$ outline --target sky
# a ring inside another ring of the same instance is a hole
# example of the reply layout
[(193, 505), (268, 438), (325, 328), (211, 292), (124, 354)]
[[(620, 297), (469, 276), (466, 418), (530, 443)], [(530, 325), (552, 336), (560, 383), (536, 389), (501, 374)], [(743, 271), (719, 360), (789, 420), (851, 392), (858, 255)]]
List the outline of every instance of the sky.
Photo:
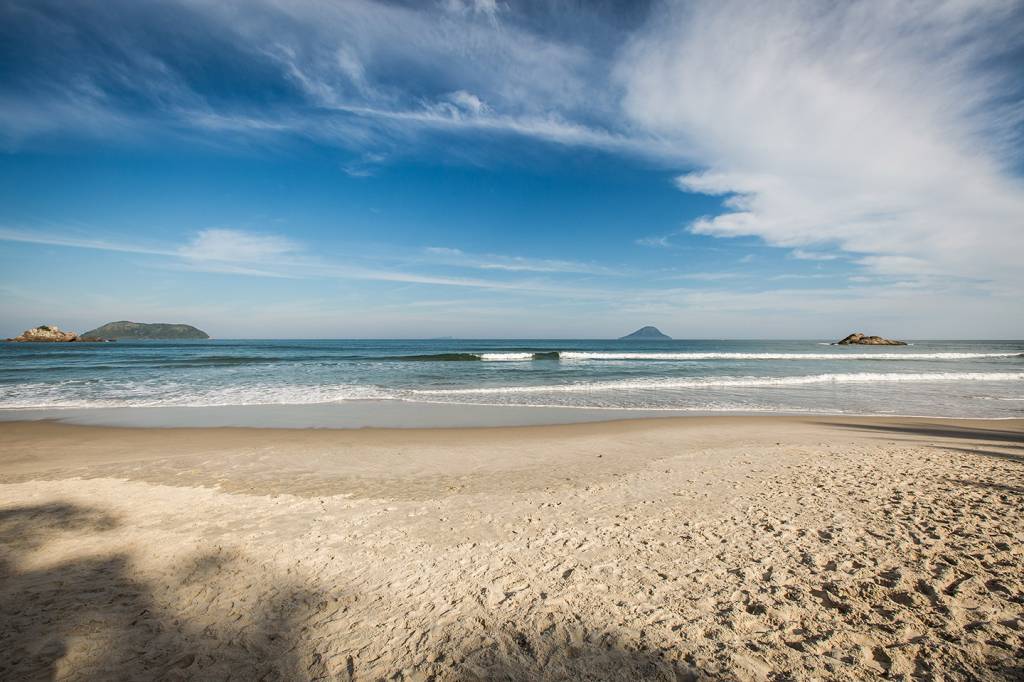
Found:
[(80, 332), (113, 320), (191, 323), (219, 338), (606, 338), (650, 324), (677, 338), (840, 338), (855, 330), (899, 338), (1024, 338), (1024, 2), (997, 0), (826, 2), (613, 2), (196, 0), (0, 0), (0, 337), (46, 322)]

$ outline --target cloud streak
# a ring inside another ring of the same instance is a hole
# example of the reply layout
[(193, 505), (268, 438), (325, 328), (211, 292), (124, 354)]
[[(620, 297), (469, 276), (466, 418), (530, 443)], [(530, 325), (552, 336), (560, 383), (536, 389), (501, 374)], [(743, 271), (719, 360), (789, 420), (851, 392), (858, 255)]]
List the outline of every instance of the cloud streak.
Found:
[(618, 269), (592, 263), (555, 259), (543, 259), (493, 254), (471, 254), (455, 248), (434, 246), (423, 249), (426, 259), (433, 263), (490, 271), (566, 274), (619, 275), (626, 273)]
[(175, 270), (244, 276), (290, 279), (343, 279), (469, 288), (492, 291), (549, 295), (556, 294), (570, 298), (607, 298), (612, 292), (593, 287), (541, 280), (470, 277), (411, 271), (407, 266), (426, 263), (511, 273), (536, 273), (553, 275), (611, 273), (610, 269), (566, 261), (537, 260), (519, 257), (494, 255), (483, 257), (444, 247), (429, 247), (423, 251), (427, 259), (392, 257), (397, 267), (369, 267), (312, 255), (304, 245), (279, 235), (253, 233), (235, 229), (215, 228), (197, 231), (183, 246), (154, 247), (128, 242), (118, 242), (0, 228), (0, 241), (27, 243), (164, 257), (169, 260), (162, 266)]
[(0, 228), (0, 241), (35, 244), (116, 252), (166, 256), (176, 256), (180, 255), (179, 249), (155, 247), (138, 244), (86, 238), (69, 235), (49, 234), (35, 230), (31, 230), (8, 228)]
[[(750, 272), (661, 273), (657, 283), (648, 276), (641, 279), (591, 281), (593, 274), (572, 280), (574, 273), (559, 273), (562, 279), (509, 277), (499, 279), (410, 270), (414, 260), (388, 267), (360, 265), (313, 254), (301, 243), (271, 235), (219, 228), (193, 234), (185, 243), (157, 246), (0, 229), (0, 240), (151, 256), (145, 267), (247, 277), (381, 282), (418, 287), (443, 287), (451, 291), (474, 291), (473, 308), (457, 304), (459, 312), (444, 309), (444, 301), (434, 302), (430, 320), (463, 320), (469, 310), (479, 319), (493, 319), (505, 335), (539, 333), (533, 314), (542, 309), (549, 310), (551, 326), (544, 333), (553, 335), (569, 309), (604, 320), (590, 333), (615, 332), (618, 326), (629, 326), (656, 318), (663, 326), (683, 329), (688, 337), (813, 337), (824, 328), (847, 329), (851, 320), (884, 323), (893, 335), (950, 337), (949, 319), (960, 325), (985, 322), (995, 335), (1012, 335), (1016, 321), (998, 312), (1017, 301), (1012, 292), (990, 291), (981, 301), (969, 287), (937, 284), (925, 288), (912, 281), (865, 282), (863, 278), (852, 278), (855, 286), (810, 288), (776, 287), (772, 283), (796, 279), (785, 274), (766, 278)], [(380, 322), (400, 331), (410, 318), (405, 314), (423, 302), (400, 287), (371, 294), (352, 286), (344, 288)], [(30, 292), (30, 297), (6, 302), (8, 312), (24, 315), (24, 308), (72, 311), (66, 302), (69, 292), (58, 290), (51, 301)], [(318, 314), (299, 311), (294, 301), (283, 306), (275, 319), (302, 317), (311, 325)], [(431, 255), (478, 258), (451, 247), (427, 247)], [(227, 310), (217, 316), (247, 329), (243, 312)], [(117, 290), (104, 309), (123, 305), (124, 292)], [(149, 309), (150, 300), (144, 296), (131, 304), (136, 309)], [(521, 296), (530, 298), (527, 306), (507, 305)], [(220, 294), (208, 303), (223, 307)], [(381, 307), (381, 301), (390, 301), (390, 314)], [(267, 314), (261, 305), (250, 314)], [(197, 309), (209, 307), (205, 299), (197, 303)], [(809, 281), (821, 279), (820, 275), (806, 275)], [(681, 280), (693, 285), (671, 286)], [(311, 292), (324, 290), (317, 283)]]
[(257, 262), (272, 261), (299, 253), (303, 248), (291, 239), (278, 235), (254, 234), (234, 229), (214, 228), (200, 231), (188, 244), (178, 249), (179, 255), (188, 260), (209, 261), (242, 261)]

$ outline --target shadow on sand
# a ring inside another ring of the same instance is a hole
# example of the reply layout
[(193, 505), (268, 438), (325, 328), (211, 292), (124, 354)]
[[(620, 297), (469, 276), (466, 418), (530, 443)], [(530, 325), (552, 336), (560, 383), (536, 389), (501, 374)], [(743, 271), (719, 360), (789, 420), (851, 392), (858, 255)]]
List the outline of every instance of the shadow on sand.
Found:
[[(945, 424), (932, 424), (912, 422), (903, 424), (876, 424), (834, 421), (826, 425), (838, 428), (879, 433), (881, 438), (891, 438), (898, 435), (917, 437), (904, 439), (949, 450), (978, 454), (1014, 462), (1024, 463), (1024, 455), (1004, 450), (1024, 450), (1024, 432), (1001, 428), (962, 427)], [(922, 438), (931, 439), (931, 443), (921, 441)], [(967, 445), (964, 441), (970, 441), (970, 446)]]
[[(288, 579), (277, 575), (269, 592), (280, 596), (257, 603), (246, 619), (212, 609), (214, 616), (195, 623), (177, 609), (186, 605), (169, 600), (167, 586), (148, 583), (134, 572), (129, 554), (80, 552), (84, 558), (53, 564), (38, 554), (49, 542), (91, 542), (124, 529), (118, 519), (100, 510), (66, 503), (0, 509), (0, 680), (100, 679), (105, 680), (201, 679), (286, 680), (363, 680), (343, 637), (317, 638), (315, 614), (326, 604), (321, 594), (288, 586)], [(428, 670), (391, 672), (387, 679), (468, 680), (575, 679), (584, 680), (684, 680), (709, 679), (654, 652), (624, 650), (613, 642), (584, 643), (536, 652), (520, 632), (511, 645), (499, 646), (496, 638), (475, 636), (473, 647), (457, 644), (452, 652), (435, 652)], [(221, 553), (197, 556), (169, 579), (177, 588), (216, 585), (216, 573), (238, 557)]]
[(117, 553), (55, 564), (37, 560), (31, 555), (50, 538), (87, 537), (118, 530), (118, 520), (99, 510), (66, 504), (49, 504), (0, 510), (0, 663), (0, 680), (45, 680), (61, 678), (126, 680), (139, 679), (194, 679), (197, 674), (222, 680), (252, 672), (267, 679), (302, 679), (309, 674), (310, 663), (298, 660), (295, 643), (280, 635), (294, 630), (299, 613), (289, 604), (304, 603), (303, 595), (289, 594), (278, 602), (259, 605), (254, 627), (233, 627), (228, 624), (200, 629), (158, 605), (148, 584), (134, 576), (129, 556)]

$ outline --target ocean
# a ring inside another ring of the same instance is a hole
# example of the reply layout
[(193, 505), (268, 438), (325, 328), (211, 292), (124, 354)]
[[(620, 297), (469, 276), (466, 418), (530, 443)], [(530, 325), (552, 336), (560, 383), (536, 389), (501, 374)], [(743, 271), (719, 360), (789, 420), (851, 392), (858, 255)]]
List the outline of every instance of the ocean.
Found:
[(416, 404), (531, 406), (604, 409), (635, 412), (844, 414), (1004, 418), (1024, 416), (1024, 341), (915, 341), (903, 347), (833, 346), (823, 341), (687, 340), (645, 342), (594, 340), (445, 340), (271, 340), (125, 341), (103, 344), (0, 344), (0, 411), (7, 420), (29, 409), (34, 415), (107, 408), (319, 405), (322, 410), (369, 401)]

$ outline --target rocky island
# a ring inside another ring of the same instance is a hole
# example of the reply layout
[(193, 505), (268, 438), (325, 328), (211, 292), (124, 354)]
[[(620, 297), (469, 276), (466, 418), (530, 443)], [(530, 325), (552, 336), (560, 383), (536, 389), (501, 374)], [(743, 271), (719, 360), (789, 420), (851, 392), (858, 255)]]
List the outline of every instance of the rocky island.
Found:
[(660, 330), (653, 326), (645, 326), (632, 333), (622, 337), (618, 340), (671, 340), (670, 336), (663, 334)]
[(906, 346), (906, 342), (888, 339), (878, 336), (867, 336), (862, 333), (853, 333), (832, 345), (875, 345)]
[(47, 343), (54, 342), (58, 343), (81, 342), (105, 342), (112, 341), (112, 339), (99, 337), (86, 338), (73, 332), (64, 331), (55, 325), (41, 325), (25, 331), (16, 337), (4, 339), (9, 342), (25, 342), (34, 343), (43, 342)]
[(89, 340), (101, 338), (114, 339), (161, 340), (186, 339), (210, 339), (209, 334), (193, 326), (186, 324), (148, 323), (141, 323), (129, 321), (118, 321), (105, 324), (95, 329), (85, 332), (80, 336), (84, 339)]

